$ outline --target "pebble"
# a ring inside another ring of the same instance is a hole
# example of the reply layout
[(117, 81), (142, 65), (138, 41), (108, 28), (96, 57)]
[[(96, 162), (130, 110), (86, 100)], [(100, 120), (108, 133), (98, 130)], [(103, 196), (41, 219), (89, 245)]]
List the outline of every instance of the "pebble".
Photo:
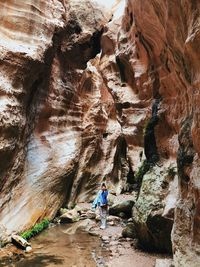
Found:
[(31, 246), (27, 246), (25, 250), (27, 252), (25, 253), (30, 253), (32, 251), (32, 247)]
[(109, 241), (109, 237), (107, 236), (103, 236), (101, 237), (102, 241)]

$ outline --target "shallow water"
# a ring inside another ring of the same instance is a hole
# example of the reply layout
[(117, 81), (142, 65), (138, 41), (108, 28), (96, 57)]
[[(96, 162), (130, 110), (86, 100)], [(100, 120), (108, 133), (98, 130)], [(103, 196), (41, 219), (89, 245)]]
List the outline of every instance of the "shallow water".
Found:
[(32, 239), (31, 241), (33, 252), (25, 257), (16, 262), (0, 261), (0, 266), (31, 267), (52, 267), (56, 266), (77, 267), (89, 267), (104, 266), (104, 260), (102, 256), (107, 253), (101, 248), (101, 243), (98, 237), (95, 237), (83, 232), (78, 232), (72, 235), (69, 235), (64, 233), (69, 226), (65, 225), (58, 225), (46, 230), (38, 236)]

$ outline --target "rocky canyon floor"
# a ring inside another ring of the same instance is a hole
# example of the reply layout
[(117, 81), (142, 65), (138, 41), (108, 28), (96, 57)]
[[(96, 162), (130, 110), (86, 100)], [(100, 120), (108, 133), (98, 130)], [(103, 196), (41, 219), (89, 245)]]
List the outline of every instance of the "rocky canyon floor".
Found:
[[(0, 266), (78, 266), (163, 267), (157, 259), (169, 258), (165, 256), (148, 254), (145, 250), (172, 254), (174, 267), (200, 267), (200, 4), (199, 0), (18, 0), (0, 0)], [(83, 211), (85, 205), (92, 202), (101, 186), (105, 182), (109, 192), (111, 206), (107, 230), (100, 233), (98, 217), (89, 209)], [(15, 236), (20, 239), (27, 231), (34, 238), (30, 240), (32, 247), (24, 240), (30, 253), (24, 253), (11, 246), (1, 249), (6, 244), (12, 243)], [(131, 200), (125, 200), (125, 211), (116, 212), (118, 196), (124, 201), (127, 191)], [(39, 232), (49, 225), (48, 229), (35, 237)], [(77, 208), (82, 202), (82, 210)]]
[[(23, 267), (45, 267), (43, 266), (52, 267), (57, 266), (80, 267), (120, 267), (124, 266), (129, 267), (155, 267), (157, 258), (168, 259), (171, 257), (167, 255), (150, 253), (142, 251), (137, 245), (137, 241), (134, 239), (122, 237), (122, 230), (126, 227), (127, 220), (121, 220), (114, 216), (109, 216), (107, 228), (104, 230), (100, 230), (99, 226), (99, 222), (93, 219), (85, 218), (78, 222), (67, 224), (50, 224), (50, 227), (37, 236), (31, 239), (32, 250), (31, 253), (26, 253), (21, 250), (17, 249), (12, 245), (0, 250), (0, 266), (2, 267), (6, 266)], [(91, 206), (89, 203), (83, 203), (79, 205), (87, 209)], [(120, 196), (122, 200), (125, 199), (129, 196)]]

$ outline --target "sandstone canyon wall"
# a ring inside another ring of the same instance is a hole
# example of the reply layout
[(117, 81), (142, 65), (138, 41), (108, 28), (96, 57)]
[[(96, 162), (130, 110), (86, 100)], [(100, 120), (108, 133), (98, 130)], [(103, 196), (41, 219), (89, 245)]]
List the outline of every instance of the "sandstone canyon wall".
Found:
[[(101, 95), (98, 84), (93, 84), (93, 79), (86, 81), (87, 90), (83, 89), (84, 84), (78, 86), (88, 61), (100, 52), (100, 38), (103, 26), (108, 19), (104, 16), (102, 11), (88, 1), (81, 2), (77, 1), (2, 1), (0, 3), (1, 12), (0, 51), (1, 60), (0, 67), (0, 79), (1, 135), (0, 160), (1, 181), (0, 186), (1, 191), (0, 206), (1, 236), (4, 237), (14, 231), (19, 231), (28, 228), (43, 217), (54, 217), (59, 207), (68, 200), (72, 187), (73, 182), (78, 184), (83, 175), (81, 169), (83, 164), (88, 165), (85, 175), (86, 182), (85, 187), (88, 193), (87, 183), (95, 181), (87, 179), (91, 176), (90, 169), (93, 165), (91, 158), (96, 152), (97, 158), (92, 160), (99, 163), (98, 150), (100, 155), (112, 153), (112, 139), (104, 152), (100, 150), (101, 141), (100, 139), (101, 133), (110, 121), (115, 120), (112, 108), (108, 107), (104, 116), (101, 111), (103, 107), (101, 103)], [(109, 95), (104, 95), (105, 101), (109, 101)], [(101, 173), (97, 171), (94, 175), (94, 179)], [(75, 195), (81, 188), (73, 189)], [(92, 68), (91, 73), (95, 72)]]
[(14, 231), (20, 231), (29, 227), (44, 217), (53, 218), (60, 206), (80, 201), (90, 200), (102, 179), (106, 179), (111, 189), (118, 193), (128, 189), (128, 185), (143, 177), (139, 196), (133, 211), (133, 215), (141, 243), (154, 246), (157, 250), (163, 241), (163, 251), (170, 246), (164, 236), (166, 227), (169, 236), (174, 219), (172, 235), (172, 246), (175, 266), (198, 266), (200, 245), (199, 196), (199, 118), (200, 20), (200, 1), (178, 0), (167, 1), (153, 0), (140, 0), (118, 1), (115, 12), (112, 18), (90, 1), (71, 0), (67, 1), (10, 1), (0, 0), (0, 107), (1, 111), (0, 120), (1, 133), (0, 160), (1, 181), (0, 186), (0, 219), (1, 239), (5, 239)]

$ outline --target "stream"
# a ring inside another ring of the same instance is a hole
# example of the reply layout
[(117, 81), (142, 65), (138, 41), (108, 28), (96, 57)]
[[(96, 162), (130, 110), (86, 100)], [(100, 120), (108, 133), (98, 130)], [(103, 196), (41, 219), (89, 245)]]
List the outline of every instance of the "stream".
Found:
[(2, 267), (6, 266), (23, 267), (52, 267), (56, 266), (79, 267), (88, 267), (105, 266), (105, 262), (103, 256), (106, 255), (106, 251), (101, 246), (101, 242), (99, 238), (94, 236), (89, 235), (88, 233), (79, 231), (74, 234), (70, 235), (64, 232), (71, 226), (65, 225), (57, 225), (44, 231), (36, 237), (31, 239), (31, 243), (33, 250), (33, 252), (18, 260), (19, 261), (12, 262), (8, 259), (4, 259), (0, 260), (0, 266)]

